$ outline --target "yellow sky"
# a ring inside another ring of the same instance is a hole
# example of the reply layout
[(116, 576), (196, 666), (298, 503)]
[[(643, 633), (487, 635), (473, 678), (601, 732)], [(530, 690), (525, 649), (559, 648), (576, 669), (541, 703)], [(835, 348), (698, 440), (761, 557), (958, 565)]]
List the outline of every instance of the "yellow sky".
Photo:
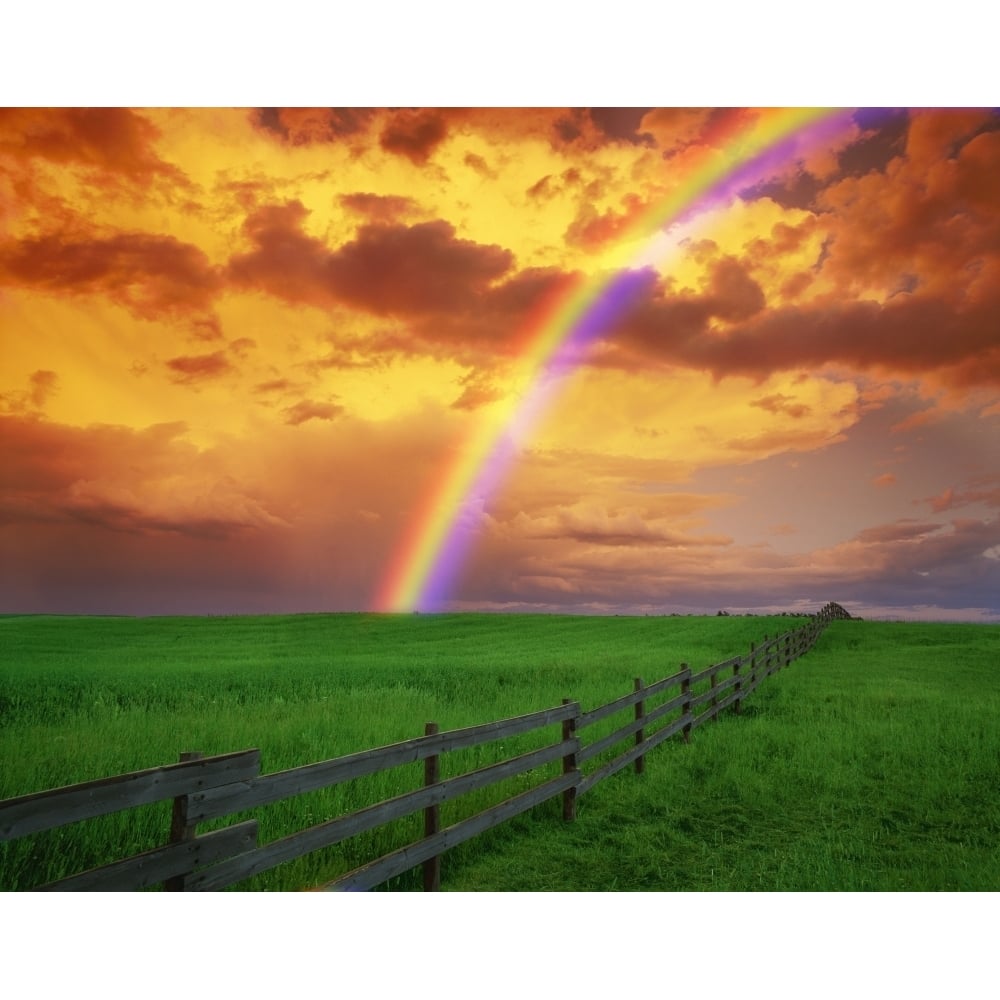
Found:
[[(86, 454), (79, 469), (68, 460), (10, 485), (13, 509), (45, 508), (51, 520), (121, 533), (184, 532), (186, 522), (215, 525), (222, 538), (284, 531), (286, 550), (308, 553), (324, 516), (346, 551), (361, 543), (343, 525), (361, 524), (371, 553), (353, 584), (346, 569), (315, 600), (362, 607), (435, 476), (476, 424), (508, 411), (533, 378), (520, 353), (538, 307), (567, 281), (639, 263), (656, 271), (650, 296), (596, 347), (595, 362), (572, 374), (526, 448), (525, 459), (588, 454), (592, 464), (567, 459), (554, 508), (530, 494), (531, 462), (511, 479), (505, 504), (520, 504), (507, 526), (569, 523), (557, 510), (603, 510), (606, 527), (623, 494), (663, 469), (678, 495), (703, 495), (703, 516), (689, 511), (679, 529), (699, 522), (724, 535), (719, 505), (690, 485), (701, 474), (860, 442), (866, 399), (909, 420), (922, 404), (957, 418), (970, 411), (995, 415), (995, 333), (987, 333), (988, 287), (973, 281), (966, 302), (952, 294), (958, 274), (992, 274), (997, 138), (995, 116), (980, 112), (944, 121), (929, 114), (874, 127), (860, 122), (831, 148), (811, 150), (773, 182), (658, 238), (624, 242), (630, 225), (670, 190), (727, 111), (589, 113), (556, 109), (257, 113), (242, 109), (13, 109), (0, 116), (2, 410), (26, 441), (51, 432), (52, 452)], [(935, 484), (916, 471), (895, 517), (914, 516), (923, 489), (966, 495), (991, 471), (974, 455)], [(150, 444), (149, 464), (124, 456), (102, 427)], [(547, 568), (524, 576), (555, 581), (572, 544), (572, 531)], [(908, 311), (935, 321), (939, 334), (916, 330)], [(351, 481), (330, 485), (332, 457)], [(870, 515), (857, 507), (853, 530), (862, 531)], [(169, 434), (142, 437), (158, 425), (172, 425)], [(879, 494), (877, 517), (892, 518)], [(919, 347), (905, 351), (907, 328)]]

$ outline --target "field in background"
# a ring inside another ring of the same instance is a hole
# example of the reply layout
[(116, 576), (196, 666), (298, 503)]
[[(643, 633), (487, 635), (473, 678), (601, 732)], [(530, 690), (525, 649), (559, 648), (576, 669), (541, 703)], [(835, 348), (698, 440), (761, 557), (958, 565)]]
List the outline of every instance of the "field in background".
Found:
[[(812, 653), (758, 688), (741, 716), (700, 728), (687, 748), (673, 742), (650, 755), (644, 776), (621, 773), (582, 798), (576, 824), (562, 825), (555, 802), (453, 851), (443, 860), (443, 889), (1000, 889), (1000, 793), (997, 789), (1000, 627), (844, 622), (831, 625)], [(631, 689), (633, 677), (657, 680), (687, 661), (694, 669), (747, 650), (750, 642), (799, 625), (794, 618), (595, 618), (468, 615), (429, 616), (321, 615), (254, 618), (1, 618), (0, 641), (7, 652), (0, 676), (0, 798), (174, 761), (182, 749), (213, 754), (260, 746), (266, 773), (413, 737), (432, 719), (447, 729), (513, 716), (576, 698), (586, 711)], [(170, 814), (167, 802), (126, 816), (115, 816), (0, 846), (0, 889), (19, 888), (100, 862), (104, 843), (139, 851), (159, 841)], [(304, 825), (357, 802), (316, 795), (258, 810), (263, 842)], [(325, 853), (282, 866), (240, 886), (253, 889), (296, 889), (327, 880), (353, 861)], [(414, 888), (419, 878), (402, 877), (389, 887)]]

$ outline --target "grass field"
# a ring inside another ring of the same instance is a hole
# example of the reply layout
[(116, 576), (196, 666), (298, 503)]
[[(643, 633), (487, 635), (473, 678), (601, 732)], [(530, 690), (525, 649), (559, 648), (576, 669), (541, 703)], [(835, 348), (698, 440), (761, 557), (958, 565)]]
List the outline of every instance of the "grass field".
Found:
[[(672, 741), (649, 755), (645, 775), (621, 772), (580, 798), (577, 822), (563, 825), (555, 801), (445, 855), (442, 887), (447, 890), (701, 890), (1000, 889), (1000, 684), (1000, 626), (835, 622), (810, 654), (756, 689), (740, 715), (698, 728), (689, 746)], [(6, 651), (0, 679), (0, 798), (174, 761), (182, 749), (218, 753), (260, 746), (265, 773), (417, 736), (430, 719), (449, 729), (521, 714), (575, 698), (587, 711), (630, 690), (636, 675), (650, 681), (674, 673), (683, 660), (696, 669), (748, 650), (749, 642), (802, 624), (790, 618), (601, 618), (471, 615), (414, 616), (312, 615), (258, 618), (0, 618), (0, 643)], [(163, 842), (170, 806), (165, 803), (0, 845), (0, 889), (20, 889)], [(404, 769), (259, 809), (262, 843), (417, 784), (420, 775)], [(388, 830), (284, 865), (239, 885), (243, 889), (297, 889), (320, 883), (415, 835), (419, 817)], [(402, 876), (389, 889), (415, 889), (417, 876)]]

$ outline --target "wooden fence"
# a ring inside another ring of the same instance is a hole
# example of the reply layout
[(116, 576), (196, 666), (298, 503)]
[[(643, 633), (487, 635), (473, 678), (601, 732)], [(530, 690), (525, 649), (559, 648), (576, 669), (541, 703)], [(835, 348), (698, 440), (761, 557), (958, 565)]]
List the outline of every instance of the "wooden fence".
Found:
[[(587, 713), (574, 701), (522, 716), (444, 732), (429, 722), (422, 737), (270, 774), (260, 774), (260, 751), (255, 749), (205, 758), (189, 752), (177, 763), (0, 801), (0, 842), (151, 803), (172, 799), (171, 825), (166, 845), (41, 886), (39, 890), (135, 890), (160, 885), (174, 891), (220, 890), (276, 866), (421, 811), (425, 836), (348, 872), (322, 888), (330, 890), (366, 890), (421, 865), (425, 890), (436, 890), (440, 883), (440, 856), (448, 850), (559, 795), (564, 820), (575, 819), (576, 798), (630, 764), (641, 773), (647, 753), (678, 733), (687, 742), (693, 730), (729, 708), (739, 714), (742, 702), (763, 680), (808, 652), (831, 620), (850, 617), (839, 604), (829, 603), (804, 626), (751, 646), (750, 652), (694, 672), (684, 663), (678, 673), (649, 684), (636, 677), (632, 692)], [(199, 835), (198, 824), (419, 761), (424, 763), (424, 786), (261, 845), (258, 841), (258, 822), (254, 818)], [(440, 755), (550, 728), (559, 727), (558, 734), (539, 748), (441, 780)], [(559, 773), (441, 830), (440, 804), (556, 763)], [(623, 713), (631, 717), (585, 745), (581, 733)]]

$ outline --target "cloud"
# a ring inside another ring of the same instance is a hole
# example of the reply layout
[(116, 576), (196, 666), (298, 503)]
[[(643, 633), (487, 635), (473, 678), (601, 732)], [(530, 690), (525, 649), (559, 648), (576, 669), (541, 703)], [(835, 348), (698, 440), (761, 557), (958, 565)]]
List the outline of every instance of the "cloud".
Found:
[(480, 372), (473, 370), (460, 380), (463, 390), (459, 397), (451, 403), (451, 408), (459, 410), (473, 411), (486, 404), (502, 398), (505, 394), (504, 390), (498, 386), (486, 375)]
[(57, 390), (58, 382), (58, 377), (55, 372), (48, 370), (37, 370), (28, 378), (31, 387), (30, 394), (31, 403), (37, 408), (41, 408), (52, 393)]
[(341, 108), (262, 108), (251, 111), (250, 120), (253, 126), (279, 141), (294, 146), (305, 146), (318, 143), (331, 143), (353, 138), (365, 132), (377, 113), (373, 109)]
[(492, 180), (496, 180), (499, 175), (496, 170), (490, 167), (488, 163), (483, 157), (478, 154), (469, 152), (464, 156), (463, 161), (466, 165), (486, 179)]
[(188, 184), (181, 169), (160, 158), (154, 147), (160, 136), (159, 130), (139, 112), (124, 108), (0, 108), (0, 154), (28, 164), (37, 159), (99, 171), (104, 175), (146, 187), (158, 179), (165, 179), (174, 184)]
[(795, 419), (799, 419), (809, 414), (812, 410), (808, 405), (794, 402), (795, 397), (780, 393), (774, 393), (750, 402), (750, 405), (775, 414), (784, 414)]
[(210, 379), (218, 378), (234, 370), (232, 365), (223, 352), (219, 351), (209, 354), (190, 356), (182, 356), (170, 359), (165, 363), (170, 372), (172, 381), (181, 384), (190, 384)]
[(986, 476), (980, 478), (976, 485), (980, 487), (964, 490), (956, 490), (952, 487), (946, 488), (941, 494), (926, 500), (934, 513), (940, 513), (961, 507), (979, 503), (994, 507), (1000, 507), (1000, 486), (990, 486), (998, 481), (996, 477)]
[(298, 403), (284, 410), (285, 418), (285, 423), (294, 426), (298, 426), (310, 420), (332, 421), (345, 412), (344, 407), (331, 403), (323, 403), (310, 400), (303, 400)]
[(874, 543), (886, 543), (909, 542), (922, 540), (942, 529), (942, 525), (935, 522), (919, 522), (912, 519), (902, 519), (897, 521), (865, 529), (859, 532), (855, 537), (856, 541), (867, 544)]
[[(831, 363), (860, 372), (878, 372), (906, 376), (931, 375), (943, 385), (958, 388), (1000, 385), (1000, 340), (994, 318), (1000, 301), (959, 311), (942, 300), (899, 297), (883, 304), (867, 301), (792, 306), (749, 314), (760, 305), (761, 297), (750, 281), (719, 281), (718, 269), (709, 288), (701, 295), (671, 295), (663, 287), (641, 304), (608, 339), (609, 352), (602, 356), (602, 363), (637, 367), (657, 361), (710, 372), (716, 379), (735, 374), (761, 379), (776, 371), (815, 370)], [(736, 322), (721, 336), (710, 335), (710, 322), (714, 317)]]
[(497, 245), (487, 246), (456, 238), (454, 229), (448, 222), (436, 221), (411, 226), (368, 226), (361, 229), (356, 240), (342, 247), (330, 257), (328, 273), (340, 299), (378, 314), (414, 314), (468, 308), (491, 283), (508, 272), (513, 264), (513, 254)]
[(656, 142), (652, 133), (638, 131), (643, 126), (646, 113), (653, 109), (632, 107), (625, 108), (601, 107), (599, 108), (590, 108), (588, 112), (591, 120), (598, 130), (610, 139), (632, 145), (650, 146)]
[[(606, 341), (611, 353), (604, 358), (605, 363), (613, 363), (617, 360), (640, 367), (653, 359), (693, 367), (702, 367), (696, 359), (699, 352), (726, 352), (731, 340), (742, 327), (727, 332), (725, 338), (707, 337), (712, 319), (730, 322), (745, 321), (761, 313), (766, 304), (763, 290), (738, 261), (728, 256), (711, 261), (708, 266), (706, 286), (701, 293), (676, 293), (663, 281), (647, 282), (648, 293), (609, 333)], [(631, 363), (625, 359), (634, 353), (640, 356)]]
[(256, 384), (251, 391), (257, 394), (265, 394), (285, 392), (297, 388), (297, 384), (286, 378), (279, 378)]
[(655, 108), (644, 114), (641, 124), (642, 129), (653, 136), (664, 156), (673, 155), (679, 151), (692, 145), (704, 135), (711, 121), (718, 116), (718, 110), (707, 108)]
[(32, 418), (0, 417), (0, 527), (44, 523), (84, 524), (120, 533), (174, 532), (205, 538), (223, 538), (243, 529), (280, 526), (286, 523), (220, 471), (215, 456), (199, 451), (183, 439), (187, 425), (175, 423), (156, 425), (140, 430), (110, 426), (76, 428)]
[(213, 339), (222, 334), (211, 308), (220, 286), (218, 274), (201, 248), (169, 236), (140, 233), (122, 233), (110, 236), (86, 238), (52, 235), (13, 240), (0, 245), (0, 285), (31, 288), (50, 293), (103, 296), (143, 320), (157, 320), (165, 317), (187, 319), (202, 337)]
[(419, 212), (419, 204), (411, 197), (356, 192), (339, 196), (339, 201), (342, 206), (350, 211), (363, 216), (373, 222), (390, 223)]
[(897, 478), (893, 473), (887, 472), (874, 478), (872, 481), (874, 485), (880, 488), (886, 488), (894, 486), (897, 484)]
[[(590, 251), (595, 251), (622, 238), (636, 222), (644, 217), (649, 210), (649, 205), (637, 195), (629, 193), (621, 197), (622, 211), (610, 209), (600, 213), (588, 199), (582, 201), (577, 215), (565, 232), (564, 237), (568, 244)], [(538, 184), (528, 190), (529, 196), (536, 197), (545, 190), (537, 191)]]
[(405, 157), (418, 166), (425, 164), (437, 146), (445, 139), (448, 130), (446, 121), (443, 115), (433, 110), (400, 110), (393, 115), (383, 129), (379, 139), (379, 144), (383, 150)]
[(302, 231), (308, 212), (299, 200), (284, 204), (261, 207), (248, 218), (243, 229), (255, 249), (232, 257), (227, 273), (238, 286), (266, 291), (287, 301), (323, 306), (336, 302), (357, 307), (377, 315), (417, 315), (469, 308), (491, 283), (508, 272), (513, 264), (513, 254), (499, 246), (479, 244), (457, 238), (453, 226), (442, 220), (413, 225), (373, 224), (362, 226), (355, 239), (334, 250)]
[(669, 528), (663, 519), (649, 519), (639, 509), (629, 508), (613, 512), (593, 505), (579, 504), (572, 507), (560, 507), (553, 514), (531, 517), (521, 513), (513, 521), (513, 528), (525, 538), (555, 540), (605, 546), (658, 546), (674, 548), (728, 546), (734, 541), (731, 537), (722, 535), (707, 535), (695, 536)]
[(16, 391), (0, 394), (0, 411), (15, 414), (41, 410), (49, 398), (58, 391), (59, 381), (57, 372), (41, 369), (32, 373), (29, 377), (27, 390)]

